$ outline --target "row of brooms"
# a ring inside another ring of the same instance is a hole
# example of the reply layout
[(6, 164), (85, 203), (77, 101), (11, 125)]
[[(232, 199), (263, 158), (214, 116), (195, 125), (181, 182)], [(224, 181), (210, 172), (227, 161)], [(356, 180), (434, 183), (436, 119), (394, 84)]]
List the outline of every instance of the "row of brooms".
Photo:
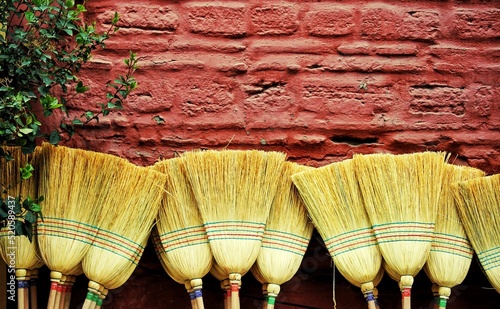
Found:
[[(31, 180), (21, 182), (9, 191), (10, 195), (34, 196), (43, 195), (43, 219), (37, 221), (35, 242), (30, 243), (25, 236), (16, 236), (16, 273), (18, 281), (18, 308), (29, 308), (29, 282), (44, 263), (51, 271), (51, 287), (47, 309), (68, 309), (72, 283), (82, 272), (89, 279), (88, 292), (83, 308), (100, 308), (108, 290), (118, 288), (129, 278), (139, 261), (150, 235), (163, 267), (170, 277), (187, 288), (193, 308), (203, 309), (202, 278), (209, 272), (219, 280), (225, 292), (225, 308), (240, 309), (239, 292), (242, 276), (250, 271), (263, 286), (265, 297), (264, 308), (273, 308), (282, 284), (291, 279), (298, 269), (311, 237), (314, 225), (320, 234), (338, 270), (347, 280), (361, 289), (370, 309), (376, 308), (376, 286), (385, 272), (400, 284), (403, 309), (409, 309), (413, 277), (423, 268), (434, 285), (438, 308), (444, 308), (452, 288), (464, 280), (475, 251), (486, 275), (495, 289), (500, 293), (500, 214), (499, 203), (500, 175), (486, 176), (478, 169), (449, 164), (446, 153), (427, 152), (402, 155), (380, 154), (356, 155), (351, 159), (315, 168), (288, 162), (284, 153), (277, 152), (225, 150), (188, 152), (175, 159), (163, 160), (150, 167), (140, 167), (115, 156), (78, 149), (42, 145), (33, 155), (23, 156), (17, 148), (9, 148), (16, 159), (2, 166), (0, 183), (17, 183), (20, 165), (32, 160), (38, 173)], [(7, 261), (8, 234), (4, 227), (1, 239), (2, 257)]]

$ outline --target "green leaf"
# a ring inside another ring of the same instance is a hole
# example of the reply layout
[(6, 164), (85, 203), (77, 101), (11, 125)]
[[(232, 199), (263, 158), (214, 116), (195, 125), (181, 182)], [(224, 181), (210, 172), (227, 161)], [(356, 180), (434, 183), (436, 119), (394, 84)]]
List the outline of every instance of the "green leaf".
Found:
[(76, 86), (75, 88), (77, 93), (83, 93), (89, 90), (91, 88), (87, 86), (84, 86), (82, 81), (79, 81)]
[(29, 128), (20, 128), (19, 131), (24, 134), (26, 135), (32, 133), (33, 131), (33, 129)]
[(61, 139), (59, 132), (55, 130), (53, 130), (50, 134), (49, 139), (49, 143), (53, 145), (55, 145), (59, 143)]
[(20, 168), (20, 174), (22, 179), (25, 180), (31, 177), (34, 170), (33, 166), (29, 163), (25, 163), (27, 164), (25, 166)]
[(75, 125), (83, 125), (83, 122), (79, 119), (75, 118), (74, 120), (73, 118), (72, 124)]
[(14, 227), (15, 235), (19, 236), (24, 235), (26, 235), (24, 227), (24, 223), (18, 220), (15, 220)]
[(33, 212), (29, 211), (27, 212), (26, 213), (24, 217), (25, 221), (26, 221), (32, 224), (36, 223), (37, 217)]
[(35, 13), (31, 11), (27, 11), (26, 13), (25, 11), (25, 16), (26, 20), (30, 23), (32, 23), (36, 21)]
[(73, 0), (66, 0), (65, 5), (67, 8), (71, 8), (75, 5), (75, 1)]

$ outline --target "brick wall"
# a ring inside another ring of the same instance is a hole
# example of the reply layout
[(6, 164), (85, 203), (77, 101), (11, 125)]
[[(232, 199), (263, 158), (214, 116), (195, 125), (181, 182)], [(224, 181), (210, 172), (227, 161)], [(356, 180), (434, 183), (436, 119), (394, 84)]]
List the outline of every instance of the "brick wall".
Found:
[[(99, 27), (106, 27), (114, 12), (119, 12), (121, 28), (82, 72), (82, 78), (92, 86), (92, 91), (71, 105), (72, 113), (79, 114), (101, 100), (103, 91), (98, 87), (120, 72), (122, 61), (131, 49), (141, 56), (140, 69), (135, 74), (140, 86), (127, 102), (124, 111), (105, 118), (70, 141), (70, 145), (119, 155), (143, 165), (174, 156), (176, 152), (202, 148), (248, 148), (285, 151), (291, 160), (315, 166), (349, 158), (355, 153), (391, 152), (398, 153), (428, 150), (442, 150), (452, 152), (457, 162), (480, 168), (490, 174), (500, 172), (500, 9), (499, 2), (494, 0), (340, 1), (172, 1), (162, 0), (104, 1), (89, 0), (87, 7), (89, 20), (96, 20)], [(140, 264), (133, 278), (127, 283), (125, 300), (110, 300), (110, 308), (131, 308), (134, 301), (152, 308), (170, 303), (177, 308), (188, 305), (183, 289), (164, 274), (158, 279), (162, 269), (153, 255)], [(283, 302), (301, 300), (316, 308), (331, 308), (332, 279), (329, 261), (316, 262), (311, 252), (306, 258), (317, 264), (315, 270), (296, 280), (305, 284), (295, 290), (284, 288)], [(477, 265), (463, 292), (475, 297), (457, 297), (456, 308), (477, 307), (478, 303), (466, 303), (475, 299), (498, 301), (496, 294), (487, 292), (473, 282), (487, 284)], [(353, 302), (354, 296), (359, 297), (357, 288), (341, 282), (336, 285), (342, 294), (336, 297), (348, 307), (364, 307), (363, 298)], [(433, 300), (429, 293), (430, 283), (422, 279), (414, 292), (421, 309)], [(255, 282), (242, 288), (247, 301), (245, 308), (252, 307), (261, 291)], [(395, 282), (387, 282), (385, 297), (392, 297), (392, 308), (398, 308), (400, 294)], [(217, 282), (208, 285), (208, 299), (219, 299)], [(315, 287), (308, 298), (299, 291)], [(84, 283), (79, 293), (83, 300), (85, 288)], [(321, 247), (316, 242), (311, 251)]]
[(130, 49), (140, 54), (141, 60), (136, 76), (140, 86), (127, 103), (124, 111), (102, 120), (100, 125), (72, 141), (72, 145), (94, 149), (123, 156), (139, 164), (149, 164), (160, 158), (172, 157), (174, 153), (192, 149), (228, 147), (286, 151), (291, 160), (316, 166), (351, 157), (353, 153), (392, 152), (409, 152), (425, 150), (446, 150), (458, 156), (457, 160), (492, 173), (500, 172), (499, 150), (500, 96), (500, 8), (497, 1), (256, 1), (170, 1), (138, 0), (123, 2), (107, 1), (89, 1), (87, 18), (105, 28), (115, 10), (120, 13), (120, 29), (110, 40), (105, 51), (99, 52), (81, 75), (94, 88), (86, 97), (72, 104), (74, 114), (90, 107), (102, 98), (100, 86), (118, 72)]

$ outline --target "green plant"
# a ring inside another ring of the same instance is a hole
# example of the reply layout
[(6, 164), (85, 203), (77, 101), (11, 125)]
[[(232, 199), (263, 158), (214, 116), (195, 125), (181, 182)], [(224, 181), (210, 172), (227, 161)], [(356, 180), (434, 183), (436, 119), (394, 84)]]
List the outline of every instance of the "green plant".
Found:
[[(99, 116), (105, 116), (116, 110), (122, 109), (124, 100), (138, 86), (132, 74), (137, 68), (138, 58), (132, 51), (125, 61), (126, 73), (106, 84), (106, 96), (101, 103), (97, 103), (98, 111), (90, 108), (82, 114), (70, 118), (67, 103), (90, 89), (76, 76), (81, 68), (91, 57), (94, 51), (105, 46), (105, 41), (118, 29), (116, 25), (119, 18), (116, 12), (109, 27), (104, 33), (97, 30), (95, 23), (87, 23), (81, 16), (86, 11), (85, 2), (76, 5), (75, 0), (30, 0), (26, 1), (0, 0), (0, 145), (14, 145), (22, 148), (23, 153), (28, 154), (33, 152), (37, 143), (42, 139), (57, 145), (63, 138), (71, 138), (75, 131), (93, 121), (99, 121)], [(58, 110), (62, 111), (70, 120), (61, 122), (58, 128), (52, 128), (47, 132), (42, 132), (43, 118), (51, 115)], [(37, 205), (41, 198), (18, 197), (16, 210), (20, 210), (22, 206)], [(9, 160), (13, 159), (7, 151), (0, 151), (0, 160)], [(8, 192), (8, 185), (2, 184), (2, 194)], [(23, 170), (30, 169), (29, 164)], [(6, 199), (0, 201), (5, 204)]]

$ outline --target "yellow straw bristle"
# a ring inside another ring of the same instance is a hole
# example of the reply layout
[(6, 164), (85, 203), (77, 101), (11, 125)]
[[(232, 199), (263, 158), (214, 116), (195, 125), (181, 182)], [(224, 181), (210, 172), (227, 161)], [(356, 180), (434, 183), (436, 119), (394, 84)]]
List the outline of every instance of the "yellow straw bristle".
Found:
[(499, 231), (500, 223), (500, 174), (477, 178), (466, 181), (462, 181), (452, 185), (452, 189), (455, 195), (458, 213), (467, 235), (487, 277), (494, 288), (500, 294), (500, 235)]
[(374, 287), (373, 281), (381, 269), (382, 258), (371, 224), (363, 204), (363, 200), (356, 176), (353, 159), (344, 161), (330, 164), (313, 170), (296, 174), (292, 178), (306, 204), (307, 209), (316, 228), (322, 237), (340, 273), (350, 281), (361, 287), (362, 292), (366, 294), (368, 302), (373, 300), (372, 292)]
[(158, 220), (156, 226), (160, 240), (160, 253), (166, 264), (170, 267), (169, 273), (177, 273), (176, 277), (183, 278), (183, 282), (187, 280), (200, 279), (206, 275), (212, 266), (213, 257), (203, 223), (194, 197), (184, 172), (181, 167), (179, 158), (167, 160), (156, 163), (152, 168), (167, 175), (167, 181), (165, 185), (166, 194), (164, 195), (158, 216)]
[(295, 187), (292, 182), (292, 175), (312, 168), (294, 163), (290, 162), (285, 162), (281, 176), (278, 181), (279, 185), (276, 195), (274, 199), (266, 225), (262, 241), (262, 247), (255, 263), (252, 268), (254, 276), (262, 276), (263, 284), (266, 284), (268, 301), (271, 309), (280, 290), (280, 285), (290, 280), (297, 271), (300, 265), (310, 240), (313, 231), (313, 227), (308, 218), (306, 208)]
[(160, 254), (168, 274), (183, 279), (184, 285), (189, 286), (199, 309), (204, 307), (201, 290), (202, 286), (202, 279), (209, 271), (212, 266), (213, 258), (208, 239), (193, 193), (180, 162), (180, 157), (157, 162), (152, 168), (167, 175), (167, 181), (165, 185), (166, 194), (164, 194), (158, 216), (156, 227), (160, 243)]
[[(28, 155), (22, 154), (21, 147), (7, 146), (2, 146), (3, 152), (9, 152), (14, 159), (10, 161), (2, 161), (0, 168), (0, 179), (1, 189), (6, 191), (6, 196), (3, 196), (5, 201), (9, 198), (14, 199), (21, 196), (21, 201), (28, 197), (33, 198), (37, 198), (37, 187), (38, 175), (37, 171), (28, 179), (22, 180), (20, 172), (20, 168), (29, 163), (36, 167), (39, 154), (39, 148), (36, 148), (34, 153)], [(32, 269), (41, 267), (44, 264), (39, 255), (36, 239), (36, 226), (33, 232), (33, 238), (31, 243), (27, 236), (14, 236), (14, 225), (3, 227), (0, 231), (0, 254), (7, 265), (11, 265), (14, 260), (16, 269)], [(14, 224), (14, 220), (10, 223)]]
[(441, 191), (444, 169), (447, 158), (446, 153), (426, 152), (401, 155), (383, 154), (361, 155), (355, 155), (354, 160), (357, 178), (360, 186), (366, 209), (374, 230), (381, 253), (389, 268), (399, 278), (399, 284), (403, 294), (403, 308), (410, 308), (410, 290), (413, 283), (413, 277), (424, 265), (430, 252), (437, 211), (437, 205)]
[(97, 223), (98, 229), (96, 236), (82, 262), (82, 266), (85, 274), (90, 280), (104, 286), (107, 290), (118, 288), (129, 278), (141, 258), (154, 222), (157, 216), (163, 192), (163, 186), (166, 179), (165, 175), (149, 168), (137, 166), (121, 158), (107, 169), (102, 171), (107, 173), (111, 176), (108, 183), (100, 188), (100, 194), (103, 199), (98, 205), (101, 210), (101, 214)]
[(302, 200), (292, 182), (291, 176), (296, 173), (313, 168), (290, 162), (285, 162), (281, 176), (278, 182), (279, 186), (275, 196), (265, 228), (261, 249), (253, 268), (257, 268), (264, 279), (264, 283), (268, 283), (280, 285), (290, 280), (299, 268), (312, 234), (313, 226), (308, 219), (307, 212)]
[(190, 152), (182, 156), (185, 168), (196, 199), (214, 257), (219, 266), (228, 274), (231, 284), (231, 309), (240, 309), (238, 292), (242, 274), (248, 271), (254, 263), (260, 250), (265, 225), (277, 188), (277, 183), (286, 155), (278, 152), (225, 150), (217, 151)]
[(228, 275), (232, 273), (239, 274), (246, 273), (252, 266), (256, 259), (260, 249), (262, 237), (272, 201), (275, 195), (282, 166), (286, 154), (277, 152), (224, 150), (218, 151), (191, 152), (183, 155), (183, 162), (196, 199), (199, 207), (201, 216), (206, 229), (213, 255), (218, 264), (224, 271)]
[(461, 283), (465, 278), (469, 269), (473, 255), (473, 251), (457, 212), (454, 197), (450, 187), (451, 184), (456, 182), (484, 176), (485, 173), (481, 170), (470, 167), (446, 164), (442, 192), (439, 201), (435, 227), (430, 253), (424, 269), (430, 280), (440, 286), (441, 297), (447, 299), (451, 292), (451, 288)]

